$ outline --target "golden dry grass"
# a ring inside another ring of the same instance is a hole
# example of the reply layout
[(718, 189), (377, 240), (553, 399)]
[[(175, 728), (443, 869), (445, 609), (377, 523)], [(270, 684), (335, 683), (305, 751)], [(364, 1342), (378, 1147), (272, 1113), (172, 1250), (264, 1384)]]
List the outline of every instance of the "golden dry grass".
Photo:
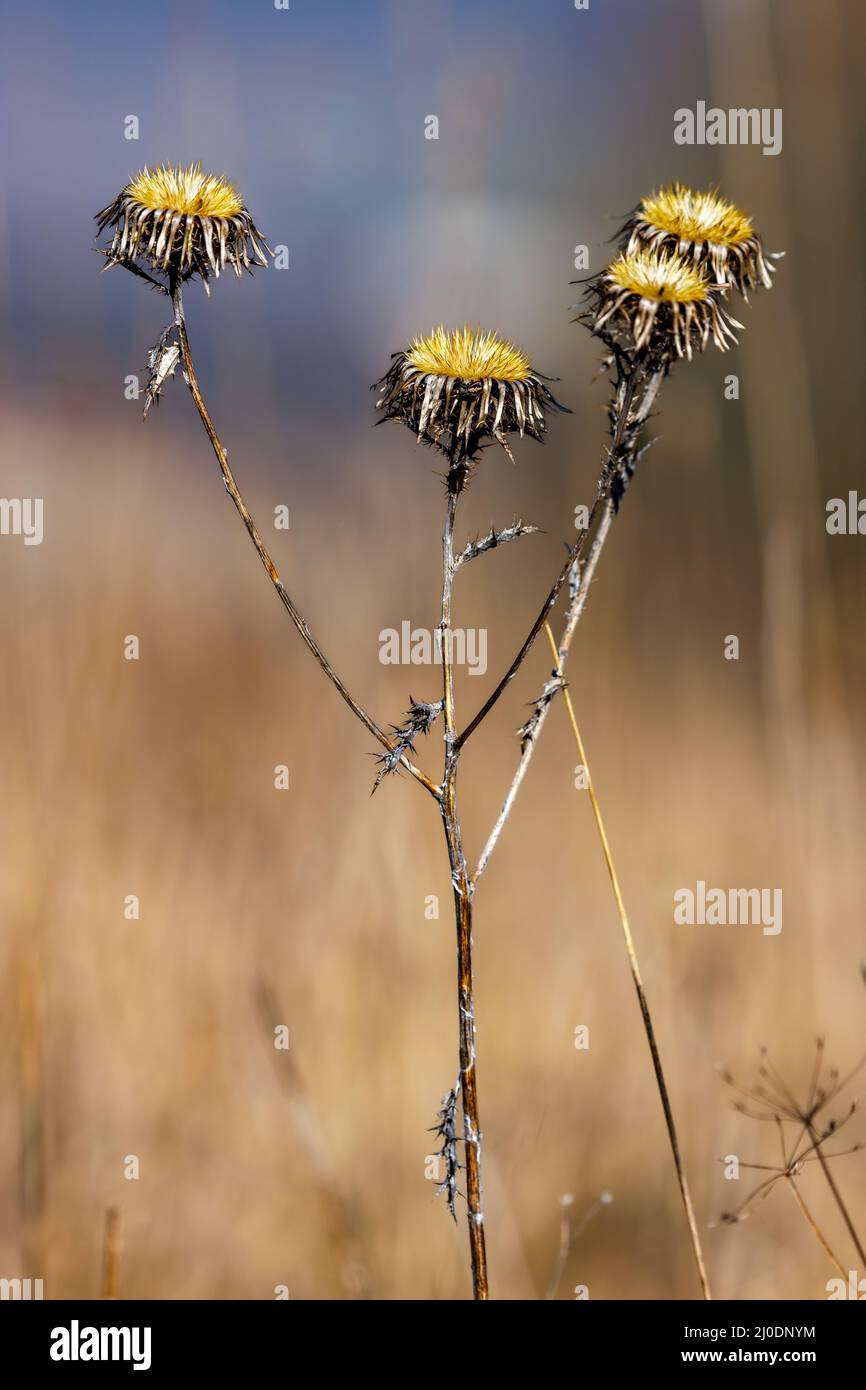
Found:
[[(5, 744), (0, 808), (2, 980), (0, 1271), (16, 1273), (29, 1245), (52, 1297), (98, 1293), (106, 1207), (123, 1208), (122, 1296), (266, 1298), (283, 1283), (294, 1297), (466, 1297), (466, 1244), (423, 1176), (436, 1107), (455, 1077), (454, 950), (442, 832), (427, 798), (407, 779), (390, 780), (370, 802), (374, 750), (310, 661), (267, 588), (179, 393), (152, 429), (82, 426), (71, 452), (51, 420), (12, 414), (6, 443), (28, 453), (56, 518), (39, 555), (4, 543), (0, 687)], [(787, 765), (779, 707), (765, 704), (751, 565), (718, 584), (728, 542), (706, 502), (717, 483), (705, 476), (695, 496), (675, 491), (701, 398), (699, 383), (671, 407), (661, 462), (630, 493), (576, 645), (570, 680), (639, 946), (700, 1220), (732, 1204), (716, 1158), (732, 1152), (763, 1161), (771, 1138), (732, 1112), (714, 1067), (746, 1068), (764, 1041), (789, 1074), (806, 1076), (816, 1031), (842, 1066), (863, 1048), (861, 740), (851, 740), (827, 670), (801, 672), (807, 751)], [(572, 736), (559, 709), (477, 900), (478, 1049), (492, 1293), (507, 1298), (543, 1296), (556, 1258), (560, 1194), (572, 1192), (576, 1219), (607, 1188), (616, 1198), (589, 1226), (568, 1261), (559, 1296), (586, 1282), (593, 1297), (694, 1297), (696, 1280), (648, 1057), (588, 803), (572, 787)], [(378, 664), (375, 633), (403, 616), (431, 622), (439, 517), (418, 504), (382, 568), (362, 569), (364, 526), (381, 527), (374, 465), (383, 447), (380, 432), (362, 441), (344, 508), (305, 491), (303, 520), (274, 550), (323, 643), (379, 718), (399, 715), (408, 692), (426, 697), (425, 674)], [(770, 1200), (744, 1227), (708, 1231), (705, 1249), (717, 1297), (820, 1297), (832, 1270), (785, 1198)], [(458, 696), (468, 713), (511, 652), (559, 555), (563, 499), (545, 495), (532, 514), (554, 534), (475, 564), (459, 602), (463, 624), (489, 620), (491, 668), (484, 680), (462, 677)], [(779, 939), (745, 928), (674, 928), (672, 892), (699, 877), (722, 884), (783, 886), (786, 924)], [(463, 813), (476, 846), (498, 806), (516, 751), (506, 736), (548, 672), (541, 645), (534, 663), (468, 757)], [(44, 1196), (24, 1212), (17, 1181), (31, 1087), (23, 1084), (16, 1005), (23, 969), (41, 981)], [(481, 528), (537, 486), (535, 456), (522, 470), (483, 469), (466, 508)], [(228, 441), (254, 511), (266, 516), (274, 488), (236, 440)], [(838, 1219), (814, 1170), (804, 1180), (810, 1207), (844, 1250)], [(837, 579), (840, 628), (853, 621), (863, 562)], [(289, 1057), (269, 1046), (263, 986), (291, 1031)], [(861, 1157), (836, 1170), (855, 1213), (866, 1208)], [(863, 669), (851, 658), (842, 673), (850, 711), (861, 711)], [(407, 497), (439, 498), (424, 468), (400, 479)], [(332, 536), (336, 566), (328, 575), (315, 563), (319, 536)], [(722, 661), (722, 634), (740, 631), (744, 660)], [(272, 790), (274, 764), (290, 765), (291, 791)], [(140, 635), (141, 661), (122, 660), (124, 635)], [(123, 920), (126, 894), (141, 895), (141, 920)], [(424, 920), (426, 894), (440, 894), (441, 920)], [(571, 1044), (578, 1023), (592, 1030), (589, 1054)], [(139, 1155), (140, 1181), (123, 1179), (125, 1155)], [(158, 486), (171, 489), (172, 514), (160, 513)]]

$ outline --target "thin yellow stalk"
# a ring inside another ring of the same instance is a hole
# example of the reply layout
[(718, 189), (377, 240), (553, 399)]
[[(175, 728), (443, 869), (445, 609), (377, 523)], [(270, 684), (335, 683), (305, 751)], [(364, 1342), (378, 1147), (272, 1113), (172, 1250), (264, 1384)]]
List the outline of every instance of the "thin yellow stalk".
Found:
[(786, 1180), (794, 1198), (812, 1232), (841, 1275), (844, 1281), (848, 1279), (848, 1273), (843, 1267), (807, 1207), (798, 1189), (793, 1176), (787, 1172)]
[[(693, 1251), (704, 1299), (711, 1300), (711, 1293), (693, 1206), (681, 1156), (671, 1105), (627, 913), (601, 811), (591, 776), (588, 760), (569, 691), (566, 685), (563, 693), (581, 764), (585, 772), (587, 788), (621, 924), (633, 980), (639, 1003), (667, 1128), (683, 1204), (687, 1219)], [(550, 624), (546, 621), (545, 630), (554, 658), (556, 673), (560, 675), (558, 650)]]

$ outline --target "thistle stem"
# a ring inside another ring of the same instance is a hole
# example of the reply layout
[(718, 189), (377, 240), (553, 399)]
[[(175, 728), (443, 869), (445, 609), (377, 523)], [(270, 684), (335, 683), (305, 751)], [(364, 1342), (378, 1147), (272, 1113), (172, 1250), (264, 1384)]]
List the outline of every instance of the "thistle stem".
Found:
[[(628, 426), (634, 439), (650, 414), (664, 375), (662, 368), (643, 377), (643, 364), (639, 360), (619, 385), (614, 407), (616, 417), (609, 457), (599, 481), (598, 494), (591, 510), (587, 526), (570, 552), (566, 578), (571, 577), (572, 588), (562, 637), (558, 650), (558, 669), (563, 674), (577, 625), (582, 616), (600, 557), (616, 515), (612, 486), (615, 475), (610, 472), (610, 461), (617, 461)], [(525, 740), (517, 767), (500, 811), (488, 837), (471, 880), (473, 888), (486, 868), (507, 821), (531, 761), (552, 702), (548, 701), (541, 709), (530, 738)], [(552, 597), (545, 606), (522, 650), (523, 654), (548, 619), (548, 614), (563, 583), (559, 579)], [(460, 738), (461, 746), (493, 701), (493, 696)], [(579, 566), (582, 546), (591, 534), (592, 540), (587, 560)], [(640, 382), (644, 385), (639, 404), (632, 415), (633, 402)], [(503, 682), (494, 694), (502, 693)]]
[[(171, 277), (170, 292), (184, 363), (187, 383), (218, 462), (225, 487), (243, 521), (252, 542), (282, 604), (299, 634), (325, 674), (358, 719), (386, 750), (393, 752), (395, 747), (386, 734), (350, 693), (330, 663), (286, 589), (239, 490), (229, 465), (227, 455), (206, 406), (193, 364), (184, 312), (180, 279), (176, 274)], [(401, 755), (400, 764), (439, 801), (441, 790), (406, 756)]]
[[(571, 596), (558, 648), (546, 615), (542, 619), (555, 662), (555, 674), (562, 679), (576, 628), (583, 614), (596, 569), (616, 515), (613, 488), (619, 466), (626, 461), (620, 457), (628, 439), (630, 448), (635, 450), (639, 433), (653, 409), (664, 375), (664, 369), (646, 371), (640, 358), (618, 382), (613, 408), (614, 421), (612, 443), (584, 536), (593, 533), (588, 557), (579, 569), (575, 560)], [(703, 1296), (709, 1301), (711, 1294), (694, 1210), (684, 1170), (673, 1114), (635, 948), (598, 800), (592, 787), (590, 796), (623, 931), (630, 966), (655, 1073)], [(499, 814), (488, 837), (471, 880), (473, 891), (488, 863), (508, 819), (530, 763), (553, 699), (542, 706), (530, 737), (525, 741), (517, 768)], [(591, 787), (589, 770), (569, 692), (563, 689), (581, 759)]]
[(467, 1214), (474, 1299), (482, 1301), (489, 1297), (481, 1170), (481, 1143), (475, 1058), (475, 1026), (472, 960), (472, 890), (467, 871), (462, 831), (457, 808), (456, 788), (460, 749), (455, 733), (454, 678), (451, 645), (451, 616), (454, 572), (454, 527), (458, 497), (464, 480), (461, 469), (452, 459), (448, 480), (447, 512), (443, 533), (443, 577), (440, 627), (443, 688), (445, 759), (441, 807), (453, 887), (456, 927), (460, 1088), (465, 1158)]

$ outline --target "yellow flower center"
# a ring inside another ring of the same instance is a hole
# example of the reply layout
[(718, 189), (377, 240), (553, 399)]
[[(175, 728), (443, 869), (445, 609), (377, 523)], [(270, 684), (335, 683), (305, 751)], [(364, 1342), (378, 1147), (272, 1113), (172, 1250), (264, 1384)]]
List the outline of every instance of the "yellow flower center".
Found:
[(709, 283), (707, 274), (703, 267), (695, 267), (679, 255), (638, 250), (630, 254), (622, 254), (608, 268), (607, 277), (612, 284), (642, 297), (664, 302), (679, 303), (699, 302), (707, 299)]
[(700, 243), (705, 241), (734, 248), (754, 235), (751, 220), (738, 208), (712, 191), (699, 193), (678, 184), (659, 191), (641, 203), (640, 216), (653, 226), (683, 240)]
[(125, 192), (129, 198), (152, 210), (170, 210), (175, 213), (211, 217), (230, 218), (243, 211), (243, 202), (236, 190), (226, 179), (203, 173), (200, 162), (183, 169), (167, 164), (153, 170), (146, 167), (128, 183)]
[(510, 342), (504, 340), (494, 333), (483, 333), (466, 328), (449, 332), (442, 325), (424, 337), (416, 338), (406, 355), (409, 363), (424, 374), (453, 377), (471, 381), (490, 378), (502, 381), (523, 381), (531, 374), (531, 361)]

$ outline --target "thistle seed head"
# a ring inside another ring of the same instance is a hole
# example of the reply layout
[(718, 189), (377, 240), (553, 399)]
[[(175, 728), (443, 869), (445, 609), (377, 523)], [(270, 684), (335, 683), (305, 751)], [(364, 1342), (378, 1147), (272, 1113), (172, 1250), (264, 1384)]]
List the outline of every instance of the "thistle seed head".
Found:
[(690, 359), (694, 349), (704, 350), (711, 338), (721, 351), (737, 341), (733, 329), (743, 327), (722, 308), (723, 287), (712, 282), (705, 266), (693, 263), (675, 251), (638, 249), (621, 254), (606, 270), (589, 282), (588, 291), (591, 307), (587, 317), (593, 331), (625, 348), (647, 349), (663, 362), (684, 356)]
[(533, 370), (529, 358), (509, 341), (468, 327), (450, 332), (441, 326), (424, 337), (416, 338), (408, 348), (394, 355), (388, 373), (373, 387), (380, 392), (376, 407), (384, 412), (381, 418), (401, 420), (421, 441), (441, 451), (453, 466), (463, 466), (476, 460), (480, 446), (494, 438), (512, 458), (507, 436), (516, 432), (542, 441), (546, 428), (544, 409), (564, 411), (545, 384), (548, 379)]
[(268, 248), (236, 188), (226, 179), (203, 172), (200, 162), (184, 168), (166, 164), (152, 170), (146, 167), (128, 182), (117, 197), (96, 216), (98, 234), (113, 228), (113, 240), (106, 251), (107, 263), (134, 268), (137, 261), (147, 261), (157, 272), (185, 279), (199, 274), (207, 290), (210, 271), (217, 277), (230, 264), (238, 277), (256, 263), (265, 266)]
[(698, 192), (677, 183), (661, 189), (641, 201), (621, 231), (621, 247), (628, 255), (642, 247), (653, 251), (675, 252), (695, 265), (707, 264), (718, 285), (733, 285), (743, 294), (760, 286), (771, 288), (777, 255), (765, 252), (762, 239), (745, 213), (714, 190)]

